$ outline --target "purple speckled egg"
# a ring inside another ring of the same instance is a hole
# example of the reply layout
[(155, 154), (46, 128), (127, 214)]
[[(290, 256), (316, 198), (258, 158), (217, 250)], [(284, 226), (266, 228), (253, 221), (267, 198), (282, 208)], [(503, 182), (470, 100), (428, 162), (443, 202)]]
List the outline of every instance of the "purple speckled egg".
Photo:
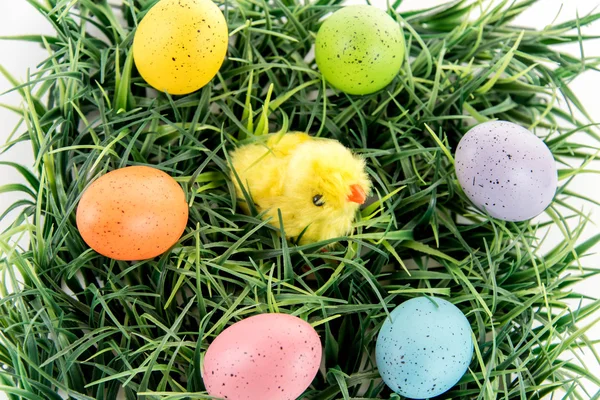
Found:
[(544, 142), (531, 132), (519, 125), (505, 121), (494, 121), (480, 124), (471, 129), (460, 141), (455, 156), (455, 164), (458, 180), (463, 190), (476, 207), (499, 219), (509, 221), (522, 221), (530, 219), (542, 213), (551, 203), (557, 188), (557, 168), (552, 154)]

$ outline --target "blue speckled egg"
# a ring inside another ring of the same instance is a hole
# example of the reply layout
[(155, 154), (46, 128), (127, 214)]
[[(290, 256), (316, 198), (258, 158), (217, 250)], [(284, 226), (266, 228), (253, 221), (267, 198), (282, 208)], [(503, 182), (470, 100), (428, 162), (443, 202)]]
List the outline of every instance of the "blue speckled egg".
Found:
[(463, 313), (450, 302), (437, 298), (418, 297), (407, 301), (397, 307), (390, 313), (391, 319), (387, 318), (380, 331), (376, 345), (376, 358), (378, 369), (385, 383), (395, 392), (403, 396), (414, 399), (424, 399), (437, 396), (449, 390), (459, 381), (466, 371), (473, 355), (473, 344), (469, 322)]

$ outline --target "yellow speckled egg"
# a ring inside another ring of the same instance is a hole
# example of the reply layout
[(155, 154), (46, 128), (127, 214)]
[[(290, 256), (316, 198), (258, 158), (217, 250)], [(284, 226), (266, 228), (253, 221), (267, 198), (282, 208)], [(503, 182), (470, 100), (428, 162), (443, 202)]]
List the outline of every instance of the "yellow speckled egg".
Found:
[(136, 31), (133, 44), (133, 53), (136, 67), (146, 82), (158, 90), (176, 95), (186, 94), (196, 91), (212, 80), (219, 70), (226, 54), (228, 43), (228, 30), (226, 21), (220, 9), (210, 0), (160, 0), (143, 18)]
[(164, 172), (154, 168), (143, 166), (132, 166), (111, 171), (99, 178), (86, 189), (78, 205), (76, 219), (78, 229), (85, 242), (100, 254), (118, 260), (140, 260), (152, 258), (163, 253), (178, 241), (185, 229), (188, 218), (188, 207), (183, 190), (175, 180)]

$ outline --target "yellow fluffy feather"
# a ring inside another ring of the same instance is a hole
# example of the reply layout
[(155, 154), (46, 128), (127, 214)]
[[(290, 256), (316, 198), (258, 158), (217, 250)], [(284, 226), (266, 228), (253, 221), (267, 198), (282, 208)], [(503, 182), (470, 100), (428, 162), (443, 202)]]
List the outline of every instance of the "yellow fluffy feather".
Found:
[[(234, 151), (231, 158), (233, 167), (242, 184), (251, 196), (259, 211), (264, 211), (273, 226), (279, 228), (278, 210), (280, 210), (286, 235), (295, 238), (301, 235), (301, 243), (315, 242), (343, 236), (349, 233), (357, 210), (364, 201), (371, 188), (371, 184), (365, 171), (365, 162), (336, 140), (314, 138), (305, 133), (271, 134), (266, 143), (245, 145)], [(232, 178), (244, 211), (248, 211), (238, 180), (232, 172)]]

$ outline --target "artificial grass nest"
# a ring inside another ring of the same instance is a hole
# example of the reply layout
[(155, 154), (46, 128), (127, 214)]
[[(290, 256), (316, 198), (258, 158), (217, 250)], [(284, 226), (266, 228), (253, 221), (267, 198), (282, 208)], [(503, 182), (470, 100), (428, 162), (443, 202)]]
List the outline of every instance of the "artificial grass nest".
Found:
[[(30, 141), (37, 159), (32, 173), (24, 166), (4, 162), (22, 172), (29, 185), (6, 185), (0, 191), (19, 190), (29, 197), (10, 206), (21, 214), (1, 236), (0, 387), (12, 399), (115, 399), (122, 389), (127, 399), (208, 399), (201, 376), (202, 355), (213, 338), (231, 323), (256, 313), (283, 312), (300, 316), (315, 325), (324, 346), (324, 366), (303, 399), (399, 399), (381, 382), (374, 361), (375, 338), (389, 310), (413, 296), (445, 296), (468, 316), (476, 339), (475, 356), (466, 375), (443, 399), (538, 399), (562, 389), (569, 399), (600, 398), (580, 385), (585, 378), (600, 387), (600, 380), (577, 363), (581, 347), (593, 350), (579, 321), (600, 308), (600, 302), (570, 291), (572, 284), (598, 273), (581, 258), (600, 238), (578, 241), (588, 218), (568, 203), (576, 194), (567, 186), (598, 149), (570, 142), (572, 134), (583, 132), (598, 140), (591, 120), (568, 87), (569, 81), (599, 63), (597, 58), (576, 58), (557, 51), (552, 45), (589, 40), (578, 29), (600, 17), (599, 13), (537, 31), (510, 26), (512, 19), (536, 1), (498, 4), (458, 0), (424, 11), (396, 13), (401, 0), (390, 5), (390, 14), (402, 24), (408, 51), (401, 73), (385, 90), (362, 98), (332, 91), (321, 78), (310, 50), (323, 17), (340, 6), (340, 1), (231, 0), (221, 4), (232, 35), (227, 59), (216, 79), (197, 93), (181, 97), (150, 93), (132, 65), (131, 44), (136, 23), (156, 0), (125, 1), (115, 6), (101, 0), (27, 0), (56, 28), (56, 35), (15, 38), (39, 42), (48, 50), (48, 57), (26, 83), (15, 87), (23, 95), (22, 121), (2, 151), (21, 141)], [(228, 151), (258, 135), (283, 129), (304, 131), (336, 139), (366, 157), (377, 200), (357, 217), (355, 233), (324, 252), (322, 243), (298, 246), (285, 240), (258, 216), (247, 216), (236, 210), (235, 190), (228, 176)], [(179, 244), (158, 259), (132, 263), (110, 260), (89, 249), (78, 234), (74, 213), (83, 189), (93, 180), (112, 169), (144, 163), (166, 171), (183, 186), (190, 206), (189, 224)], [(473, 208), (457, 184), (451, 154), (470, 122), (492, 118), (514, 121), (543, 135), (559, 164), (560, 188), (544, 223), (509, 223), (490, 219)], [(559, 227), (565, 239), (543, 253), (539, 233), (548, 227)], [(558, 99), (585, 116), (583, 121), (557, 107)], [(578, 310), (568, 310), (566, 299), (581, 299)], [(21, 237), (29, 240), (27, 248), (15, 244)], [(126, 27), (115, 15), (124, 13)], [(580, 221), (573, 230), (567, 222)]]

